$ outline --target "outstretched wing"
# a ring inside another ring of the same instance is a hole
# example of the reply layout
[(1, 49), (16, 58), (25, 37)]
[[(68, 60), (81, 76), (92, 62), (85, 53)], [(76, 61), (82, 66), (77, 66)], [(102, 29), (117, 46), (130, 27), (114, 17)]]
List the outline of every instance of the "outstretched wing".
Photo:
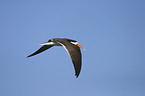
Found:
[(54, 45), (45, 45), (43, 46), (35, 52), (32, 54), (28, 56), (27, 57), (27, 58), (38, 54), (52, 47)]
[(81, 62), (82, 64), (82, 59), (81, 52), (79, 47), (73, 44), (66, 40), (56, 40), (56, 42), (62, 45), (66, 50), (70, 56), (74, 66), (75, 70), (75, 76), (78, 77), (80, 73), (81, 69), (81, 64), (82, 66)]

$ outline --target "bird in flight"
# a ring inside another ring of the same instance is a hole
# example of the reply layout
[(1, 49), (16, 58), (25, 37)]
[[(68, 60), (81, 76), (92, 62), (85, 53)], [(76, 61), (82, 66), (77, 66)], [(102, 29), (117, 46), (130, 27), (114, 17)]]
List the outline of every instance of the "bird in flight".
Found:
[(47, 42), (40, 44), (37, 45), (43, 45), (42, 47), (35, 52), (28, 56), (27, 57), (27, 58), (33, 56), (42, 52), (54, 46), (62, 46), (64, 47), (71, 58), (73, 64), (74, 66), (76, 79), (79, 75), (81, 70), (82, 61), (82, 57), (80, 49), (81, 48), (85, 50), (77, 41), (65, 38), (55, 38), (53, 39), (49, 39), (48, 42)]

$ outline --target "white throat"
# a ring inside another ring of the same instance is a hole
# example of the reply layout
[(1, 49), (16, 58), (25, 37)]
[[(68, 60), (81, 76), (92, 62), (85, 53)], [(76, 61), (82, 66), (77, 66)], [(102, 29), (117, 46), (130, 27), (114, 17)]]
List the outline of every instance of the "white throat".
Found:
[(79, 43), (77, 42), (70, 42), (75, 45)]

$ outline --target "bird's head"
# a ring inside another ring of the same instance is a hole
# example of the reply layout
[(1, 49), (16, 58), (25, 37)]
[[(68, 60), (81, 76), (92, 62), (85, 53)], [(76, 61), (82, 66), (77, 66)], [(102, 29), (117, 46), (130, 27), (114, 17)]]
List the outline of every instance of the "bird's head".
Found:
[(69, 42), (83, 49), (84, 51), (85, 49), (77, 42), (78, 41), (72, 40)]

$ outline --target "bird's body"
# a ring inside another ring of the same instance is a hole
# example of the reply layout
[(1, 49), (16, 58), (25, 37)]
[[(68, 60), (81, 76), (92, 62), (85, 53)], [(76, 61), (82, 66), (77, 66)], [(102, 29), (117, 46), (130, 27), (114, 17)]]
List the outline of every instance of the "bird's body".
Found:
[(29, 57), (33, 56), (42, 52), (54, 46), (63, 46), (66, 50), (71, 58), (72, 61), (74, 65), (75, 70), (75, 74), (77, 78), (78, 77), (80, 73), (81, 67), (82, 63), (81, 65), (82, 61), (82, 58), (80, 48), (84, 49), (82, 46), (77, 43), (77, 41), (65, 38), (56, 38), (52, 39), (49, 39), (48, 42), (40, 44), (38, 45), (43, 45), (42, 47), (32, 54), (27, 57)]

